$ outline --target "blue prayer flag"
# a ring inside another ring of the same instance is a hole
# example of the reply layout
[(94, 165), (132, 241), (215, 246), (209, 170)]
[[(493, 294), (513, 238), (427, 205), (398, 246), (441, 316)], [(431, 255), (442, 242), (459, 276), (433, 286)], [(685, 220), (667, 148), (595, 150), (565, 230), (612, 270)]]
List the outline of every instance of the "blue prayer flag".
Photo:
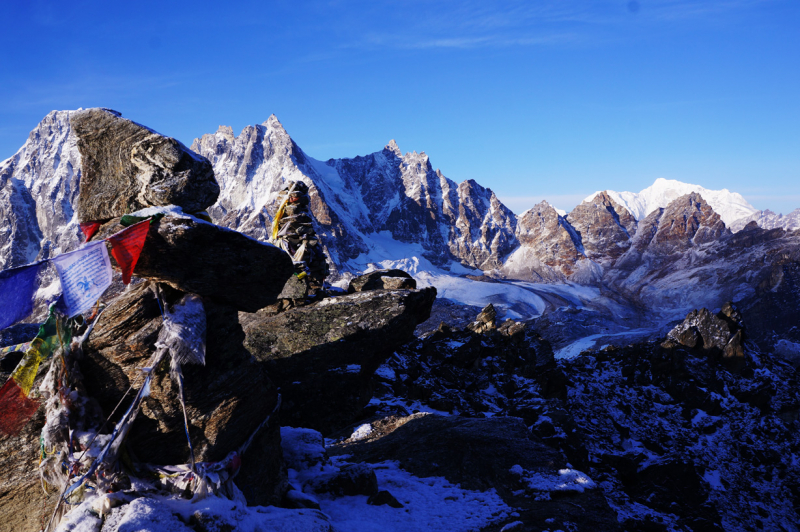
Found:
[(27, 317), (33, 311), (33, 300), (37, 285), (37, 277), (43, 262), (38, 262), (32, 264), (7, 270), (0, 272), (0, 330), (5, 328)]
[(72, 317), (88, 310), (93, 306), (103, 293), (112, 284), (112, 271), (105, 241), (100, 241), (88, 244), (75, 251), (60, 255), (52, 259), (60, 277), (64, 303), (66, 310), (67, 317)]

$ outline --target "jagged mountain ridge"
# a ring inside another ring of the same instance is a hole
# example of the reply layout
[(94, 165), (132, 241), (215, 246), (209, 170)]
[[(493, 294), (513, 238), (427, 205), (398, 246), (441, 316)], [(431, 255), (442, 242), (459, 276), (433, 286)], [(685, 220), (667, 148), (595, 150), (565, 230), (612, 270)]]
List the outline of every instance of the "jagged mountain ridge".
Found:
[(208, 158), (214, 166), (222, 190), (220, 199), (210, 213), (217, 222), (261, 239), (266, 238), (272, 216), (277, 209), (277, 194), (290, 180), (304, 180), (311, 189), (311, 208), (328, 254), (337, 269), (345, 268), (347, 261), (370, 251), (367, 242), (369, 235), (388, 231), (396, 241), (421, 243), (429, 260), (441, 266), (454, 259), (478, 268), (494, 268), (515, 244), (515, 216), (497, 198), (492, 191), (473, 181), (466, 181), (458, 185), (433, 168), (427, 154), (414, 152), (402, 154), (393, 140), (382, 151), (349, 159), (333, 159), (323, 162), (308, 156), (294, 142), (274, 115), (262, 124), (246, 127), (238, 137), (234, 137), (231, 129), (223, 127), (194, 141), (192, 149)]
[[(407, 244), (412, 248), (386, 248), (384, 255), (420, 254), (440, 269), (464, 272), (460, 265), (483, 270), (490, 277), (546, 283), (572, 282), (608, 288), (649, 306), (654, 286), (660, 286), (682, 313), (688, 307), (715, 303), (717, 298), (753, 293), (753, 279), (763, 278), (774, 257), (793, 256), (792, 233), (748, 233), (747, 239), (769, 256), (767, 263), (748, 249), (740, 249), (730, 261), (718, 261), (732, 241), (722, 213), (712, 224), (713, 203), (697, 193), (680, 197), (640, 218), (630, 212), (630, 205), (611, 192), (596, 194), (563, 217), (545, 201), (517, 217), (490, 190), (471, 180), (457, 184), (433, 167), (425, 152), (402, 153), (394, 140), (382, 150), (365, 156), (319, 161), (307, 155), (292, 139), (274, 115), (263, 124), (245, 127), (237, 137), (229, 126), (196, 139), (191, 148), (211, 161), (222, 192), (210, 213), (215, 222), (262, 240), (268, 240), (278, 193), (289, 180), (303, 179), (311, 188), (311, 210), (334, 271), (333, 279), (357, 273), (373, 261), (371, 253), (385, 242)], [(0, 263), (5, 269), (77, 247), (81, 241), (74, 208), (81, 175), (81, 160), (69, 122), (70, 111), (51, 112), (31, 134), (24, 146), (12, 157), (0, 164), (0, 192), (6, 200), (1, 205), (5, 237), (0, 243)], [(710, 285), (693, 296), (677, 264), (709, 280)], [(664, 227), (681, 227), (687, 223), (692, 225), (667, 238)], [(730, 263), (747, 264), (748, 273), (732, 271)], [(677, 201), (680, 206), (693, 201), (691, 213), (671, 205)], [(711, 197), (732, 196), (728, 191), (710, 191)]]

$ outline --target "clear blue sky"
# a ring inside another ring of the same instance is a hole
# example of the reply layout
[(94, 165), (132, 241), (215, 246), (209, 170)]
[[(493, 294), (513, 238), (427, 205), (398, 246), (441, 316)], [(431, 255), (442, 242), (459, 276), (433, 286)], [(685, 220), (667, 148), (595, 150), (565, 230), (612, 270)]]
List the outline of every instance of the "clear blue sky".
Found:
[(0, 33), (0, 160), (15, 153), (41, 118), (52, 109), (104, 106), (187, 143), (225, 123), (236, 132), (275, 113), (299, 145), (314, 158), (347, 157), (378, 151), (393, 137), (403, 151), (426, 151), (434, 165), (457, 182), (471, 178), (492, 189), (518, 213), (544, 197), (560, 208), (570, 209), (584, 196), (599, 189), (640, 190), (662, 177), (741, 192), (755, 207), (787, 212), (800, 206), (800, 0), (548, 0), (517, 2), (459, 0), (286, 2), (109, 2), (9, 0), (3, 3), (3, 29)]

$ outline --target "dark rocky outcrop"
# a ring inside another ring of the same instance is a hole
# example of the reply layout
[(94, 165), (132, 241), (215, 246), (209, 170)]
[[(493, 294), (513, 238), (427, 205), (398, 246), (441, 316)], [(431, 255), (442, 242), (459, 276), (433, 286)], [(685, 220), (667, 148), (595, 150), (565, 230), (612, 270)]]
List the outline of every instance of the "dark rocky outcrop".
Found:
[[(239, 233), (189, 216), (171, 214), (152, 223), (133, 275), (167, 284), (178, 290), (212, 298), (216, 301), (243, 311), (254, 312), (276, 301), (287, 280), (294, 272), (292, 261), (287, 254), (273, 245), (257, 241)], [(101, 239), (123, 229), (117, 218), (102, 226), (95, 239)]]
[[(395, 403), (390, 398), (397, 397), (420, 401), (434, 409), (456, 415), (477, 416), (511, 413), (533, 423), (545, 408), (545, 398), (565, 397), (566, 391), (563, 375), (557, 367), (550, 347), (532, 328), (509, 319), (497, 326), (492, 315), (494, 309), (490, 306), (483, 310), (477, 320), (462, 329), (455, 329), (443, 324), (438, 330), (399, 349), (380, 367), (375, 376), (377, 383), (374, 397), (380, 400), (377, 412), (388, 412), (395, 407), (384, 407), (382, 402)], [(528, 409), (533, 417), (528, 419)]]
[(413, 338), (414, 328), (427, 318), (436, 293), (431, 287), (416, 291), (379, 291), (361, 292), (324, 300), (318, 303), (289, 310), (276, 316), (262, 315), (248, 316), (244, 326), (247, 337), (245, 345), (255, 358), (263, 363), (272, 379), (279, 387), (283, 396), (283, 418), (288, 425), (310, 427), (326, 433), (346, 425), (356, 418), (372, 396), (371, 378), (374, 371), (392, 351)]
[[(186, 404), (195, 456), (198, 461), (217, 461), (238, 448), (272, 412), (277, 403), (277, 390), (260, 367), (242, 346), (244, 338), (235, 309), (206, 300), (207, 335), (205, 366), (184, 365)], [(154, 294), (144, 282), (112, 302), (102, 316), (85, 347), (81, 367), (88, 393), (100, 402), (107, 416), (130, 386), (140, 387), (139, 368), (145, 365), (154, 351), (162, 321), (161, 311)], [(151, 395), (145, 400), (128, 440), (138, 459), (148, 463), (161, 464), (188, 463), (189, 453), (183, 426), (183, 417), (175, 383), (171, 378), (167, 367), (157, 372), (151, 386)], [(264, 428), (242, 458), (244, 465), (236, 481), (252, 504), (270, 504), (281, 500), (286, 483), (279, 451), (280, 439), (277, 421)], [(174, 301), (178, 293), (166, 299)]]
[[(626, 529), (662, 529), (670, 521), (675, 529), (710, 530), (762, 529), (781, 530), (781, 523), (797, 522), (797, 502), (800, 498), (800, 474), (790, 462), (791, 450), (800, 445), (796, 430), (800, 402), (795, 371), (779, 358), (764, 354), (751, 358), (741, 372), (730, 372), (718, 360), (720, 349), (689, 348), (672, 339), (670, 348), (653, 342), (589, 352), (560, 364), (570, 384), (566, 410), (579, 428), (589, 459), (587, 474), (606, 477), (606, 496), (627, 515)], [(713, 330), (698, 328), (692, 337), (706, 346), (703, 334), (712, 342), (724, 342), (725, 334), (716, 337)], [(723, 317), (700, 311), (696, 314), (724, 329)], [(757, 509), (745, 502), (755, 498), (765, 503)]]
[(350, 281), (348, 287), (348, 293), (381, 289), (416, 289), (416, 282), (413, 277), (403, 270), (395, 269), (385, 269), (381, 270), (377, 270), (358, 276)]
[(493, 488), (507, 504), (515, 508), (518, 515), (492, 526), (489, 530), (498, 530), (510, 522), (521, 521), (532, 530), (554, 527), (578, 531), (602, 530), (609, 531), (620, 530), (615, 513), (589, 479), (586, 484), (573, 486), (563, 479), (572, 472), (564, 455), (531, 434), (521, 419), (510, 417), (484, 419), (430, 415), (416, 415), (402, 418), (387, 418), (377, 425), (368, 439), (336, 445), (329, 449), (330, 455), (347, 454), (350, 461), (374, 463), (395, 459), (403, 469), (419, 477), (439, 476), (466, 489), (486, 491)]
[(741, 324), (741, 315), (733, 304), (728, 302), (717, 315), (707, 309), (693, 310), (684, 320), (668, 333), (668, 338), (663, 347), (673, 347), (676, 343), (691, 348), (710, 350), (720, 354), (724, 363), (731, 369), (738, 371), (742, 369), (746, 362), (744, 348), (744, 330)]
[(748, 327), (748, 338), (757, 343), (764, 351), (775, 352), (786, 358), (796, 367), (800, 367), (800, 253), (785, 253), (767, 272), (763, 279), (758, 285), (754, 294), (739, 304)]
[(74, 112), (70, 118), (71, 127), (78, 138), (77, 145), (81, 155), (82, 174), (77, 205), (78, 219), (82, 221), (106, 220), (150, 206), (178, 205), (188, 212), (199, 212), (215, 203), (220, 191), (211, 164), (206, 158), (196, 154), (175, 139), (163, 136), (110, 110), (95, 108)]

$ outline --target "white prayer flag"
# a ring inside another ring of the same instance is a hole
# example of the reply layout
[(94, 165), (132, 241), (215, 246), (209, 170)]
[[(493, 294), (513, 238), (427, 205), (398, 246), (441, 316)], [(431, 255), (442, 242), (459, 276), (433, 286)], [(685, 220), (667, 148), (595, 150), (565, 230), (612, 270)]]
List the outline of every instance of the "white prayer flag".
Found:
[(68, 316), (71, 317), (89, 310), (112, 283), (112, 271), (105, 241), (99, 241), (87, 245), (78, 250), (55, 257), (52, 261), (56, 267), (61, 281), (61, 285)]

